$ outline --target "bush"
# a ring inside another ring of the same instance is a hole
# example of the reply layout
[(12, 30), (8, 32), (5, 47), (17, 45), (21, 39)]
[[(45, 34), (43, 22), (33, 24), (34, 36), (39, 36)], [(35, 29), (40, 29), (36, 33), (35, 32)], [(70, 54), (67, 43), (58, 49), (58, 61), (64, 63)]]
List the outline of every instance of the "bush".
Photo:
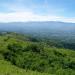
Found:
[(20, 53), (24, 50), (22, 46), (19, 44), (13, 43), (15, 44), (9, 44), (7, 47), (9, 50), (15, 53), (16, 51), (16, 53)]

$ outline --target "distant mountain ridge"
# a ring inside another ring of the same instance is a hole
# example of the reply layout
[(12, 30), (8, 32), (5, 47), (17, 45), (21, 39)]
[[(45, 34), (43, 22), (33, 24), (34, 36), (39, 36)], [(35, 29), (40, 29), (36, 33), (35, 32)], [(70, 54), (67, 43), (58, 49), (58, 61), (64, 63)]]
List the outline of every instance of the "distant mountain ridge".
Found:
[(35, 34), (43, 36), (75, 36), (75, 23), (71, 23), (59, 22), (53, 21), (50, 21), (46, 22), (20, 22), (6, 23), (0, 23), (0, 31), (9, 31), (13, 32), (11, 31), (22, 33), (31, 34), (35, 35)]

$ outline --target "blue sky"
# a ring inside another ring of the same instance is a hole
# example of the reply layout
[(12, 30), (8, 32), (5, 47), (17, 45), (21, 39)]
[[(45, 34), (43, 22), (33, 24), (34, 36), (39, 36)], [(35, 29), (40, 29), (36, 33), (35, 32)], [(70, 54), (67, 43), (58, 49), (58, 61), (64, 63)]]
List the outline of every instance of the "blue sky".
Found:
[(0, 22), (7, 22), (22, 21), (60, 21), (71, 22), (75, 22), (75, 0), (0, 0)]

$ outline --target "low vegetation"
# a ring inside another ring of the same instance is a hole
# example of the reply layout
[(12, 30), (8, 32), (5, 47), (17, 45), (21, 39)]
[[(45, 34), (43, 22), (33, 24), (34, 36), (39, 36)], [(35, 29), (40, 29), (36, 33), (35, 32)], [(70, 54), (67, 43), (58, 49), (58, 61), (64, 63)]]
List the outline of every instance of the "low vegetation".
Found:
[[(26, 36), (15, 33), (3, 33), (2, 35), (1, 33), (0, 40), (0, 66), (1, 64), (0, 69), (0, 74), (5, 75), (21, 75), (25, 73), (25, 75), (46, 75), (48, 74), (51, 75), (49, 74), (54, 75), (75, 75), (75, 51), (73, 50), (62, 48), (58, 48), (54, 46), (51, 46), (45, 42), (41, 41), (37, 42), (36, 40), (35, 42), (31, 40), (31, 39)], [(14, 73), (16, 74), (13, 74)]]

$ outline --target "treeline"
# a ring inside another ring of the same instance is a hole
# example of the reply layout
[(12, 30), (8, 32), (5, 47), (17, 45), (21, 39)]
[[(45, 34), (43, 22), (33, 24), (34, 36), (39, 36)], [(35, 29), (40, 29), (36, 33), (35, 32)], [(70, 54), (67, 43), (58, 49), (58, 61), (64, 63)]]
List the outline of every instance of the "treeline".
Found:
[(57, 38), (59, 39), (55, 38), (57, 39), (51, 38), (47, 37), (49, 38), (39, 37), (30, 37), (30, 41), (37, 42), (43, 42), (50, 46), (51, 47), (53, 47), (62, 48), (75, 50), (75, 40), (70, 39), (66, 38), (68, 39), (66, 41), (64, 37), (64, 39)]

